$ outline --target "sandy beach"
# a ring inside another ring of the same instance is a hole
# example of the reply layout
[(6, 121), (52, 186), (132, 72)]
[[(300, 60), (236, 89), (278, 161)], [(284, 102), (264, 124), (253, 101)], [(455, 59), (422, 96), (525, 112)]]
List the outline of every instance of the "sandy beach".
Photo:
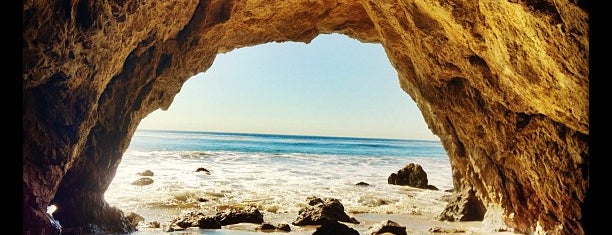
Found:
[[(348, 226), (356, 230), (361, 234), (367, 234), (368, 229), (373, 225), (386, 220), (392, 220), (406, 227), (407, 234), (437, 234), (429, 231), (430, 229), (438, 227), (447, 231), (458, 231), (443, 234), (463, 234), (486, 235), (493, 235), (516, 234), (508, 231), (502, 232), (488, 230), (481, 221), (463, 222), (446, 222), (434, 220), (435, 215), (431, 214), (416, 215), (404, 214), (382, 214), (366, 213), (362, 214), (352, 214), (361, 224), (354, 224), (344, 223)], [(143, 226), (138, 227), (139, 231), (132, 234), (136, 235), (173, 234), (180, 234), (185, 235), (192, 234), (231, 235), (242, 234), (266, 234), (271, 233), (286, 234), (283, 232), (268, 232), (256, 231), (257, 224), (240, 223), (242, 224), (223, 226), (222, 229), (207, 229), (189, 228), (184, 231), (167, 232), (163, 232), (161, 228), (154, 229)], [(297, 215), (289, 214), (275, 214), (267, 213), (263, 215), (267, 223), (275, 224), (282, 223), (290, 224)], [(290, 225), (292, 230), (287, 234), (302, 235), (310, 235), (316, 230), (317, 226), (298, 226)]]

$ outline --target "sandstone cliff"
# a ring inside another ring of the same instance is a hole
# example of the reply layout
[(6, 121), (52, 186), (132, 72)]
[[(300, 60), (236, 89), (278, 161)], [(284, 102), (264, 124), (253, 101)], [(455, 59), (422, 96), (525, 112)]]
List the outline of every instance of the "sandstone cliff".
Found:
[(110, 207), (102, 198), (141, 118), (158, 108), (167, 109), (185, 81), (192, 76), (209, 68), (216, 54), (242, 47), (277, 41), (298, 41), (307, 43), (319, 34), (341, 33), (364, 42), (381, 42), (398, 74), (402, 88), (415, 100), (432, 132), (439, 136), (451, 159), (455, 188), (461, 189), (471, 188), (487, 207), (485, 220), (500, 221), (520, 232), (547, 232), (553, 234), (583, 234), (582, 208), (589, 186), (589, 118), (588, 114), (589, 56), (589, 13), (581, 0), (419, 0), (386, 1), (382, 0), (333, 1), (295, 0), (183, 0), (179, 1), (127, 0), (94, 1), (78, 0), (25, 0), (23, 12), (23, 126), (23, 206), (24, 234), (51, 234), (58, 232), (44, 212), (51, 202), (60, 208), (54, 215), (64, 227), (94, 227), (99, 230), (128, 231), (132, 229), (120, 210)]

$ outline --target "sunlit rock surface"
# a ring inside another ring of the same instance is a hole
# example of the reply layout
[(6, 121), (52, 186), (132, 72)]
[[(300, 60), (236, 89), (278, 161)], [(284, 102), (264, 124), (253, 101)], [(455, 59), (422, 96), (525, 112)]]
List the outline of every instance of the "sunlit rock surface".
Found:
[[(192, 76), (210, 67), (216, 55), (238, 48), (276, 41), (310, 41), (319, 34), (342, 33), (364, 42), (381, 43), (398, 73), (401, 86), (417, 103), (432, 132), (439, 136), (449, 155), (453, 169), (454, 185), (457, 191), (471, 187), (488, 208), (500, 208), (503, 223), (519, 232), (547, 232), (551, 234), (583, 234), (582, 207), (588, 191), (589, 156), (588, 147), (589, 130), (588, 101), (589, 13), (581, 0), (515, 0), (505, 1), (437, 0), (404, 1), (358, 0), (321, 1), (305, 0), (200, 0), (164, 1), (148, 0), (96, 1), (74, 0), (25, 0), (23, 12), (23, 217), (25, 234), (57, 234), (58, 229), (45, 213), (47, 206), (54, 203), (59, 208), (53, 215), (64, 228), (84, 227), (107, 231), (125, 232), (134, 230), (121, 211), (108, 205), (103, 198), (132, 135), (141, 119), (158, 108), (167, 109), (185, 81)], [(501, 217), (484, 215), (485, 219)]]

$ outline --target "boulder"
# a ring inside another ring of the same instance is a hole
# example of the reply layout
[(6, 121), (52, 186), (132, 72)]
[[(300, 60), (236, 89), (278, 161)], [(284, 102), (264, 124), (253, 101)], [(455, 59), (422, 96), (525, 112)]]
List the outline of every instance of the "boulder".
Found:
[(221, 225), (226, 225), (242, 223), (248, 223), (261, 224), (264, 222), (263, 218), (263, 214), (256, 208), (252, 208), (248, 209), (240, 210), (233, 209), (229, 209), (225, 211), (217, 213), (214, 217)]
[(211, 172), (205, 168), (201, 167), (200, 167), (196, 169), (196, 172), (205, 172), (206, 174), (210, 174)]
[(263, 223), (254, 230), (268, 232), (278, 231), (289, 232), (292, 230), (288, 224), (279, 224), (276, 226), (273, 225), (269, 223)]
[(380, 223), (374, 225), (369, 228), (366, 234), (371, 235), (387, 234), (400, 235), (406, 235), (406, 227), (402, 226), (395, 222), (390, 220), (387, 220)]
[(392, 173), (388, 178), (388, 182), (389, 184), (409, 186), (419, 188), (427, 188), (428, 184), (427, 174), (426, 173), (419, 164), (411, 163), (401, 169), (396, 173)]
[(134, 228), (135, 227), (139, 224), (137, 223), (144, 221), (144, 217), (140, 216), (140, 215), (133, 212), (130, 212), (125, 216), (126, 218)]
[(137, 173), (138, 175), (143, 176), (154, 176), (154, 173), (150, 170), (145, 170), (145, 171)]
[(429, 231), (431, 233), (449, 233), (453, 234), (460, 233), (465, 233), (466, 231), (462, 229), (452, 228), (454, 229), (447, 229), (439, 227), (433, 227), (435, 228), (430, 228)]
[(202, 229), (220, 229), (222, 225), (221, 224), (216, 218), (211, 217), (207, 216), (207, 217), (200, 218), (197, 222), (197, 227), (201, 228)]
[(153, 179), (152, 179), (148, 177), (145, 177), (141, 178), (131, 183), (132, 185), (143, 186), (152, 184), (154, 182)]
[(204, 229), (220, 229), (221, 225), (218, 220), (214, 217), (205, 215), (201, 212), (193, 211), (182, 215), (174, 219), (170, 224), (169, 228), (174, 228), (175, 231), (177, 227), (183, 228), (194, 227), (198, 227)]
[(332, 198), (325, 198), (323, 199), (315, 197), (308, 197), (307, 200), (308, 206), (302, 208), (298, 213), (298, 217), (291, 223), (296, 226), (313, 225), (321, 225), (329, 222), (338, 221), (346, 222), (350, 223), (359, 224), (359, 222), (354, 218), (347, 215), (344, 211), (344, 207), (338, 199)]
[(290, 225), (288, 224), (279, 224), (276, 226), (277, 230), (278, 230), (286, 232), (290, 232), (291, 230)]
[(210, 200), (205, 198), (200, 197), (200, 198), (197, 199), (199, 203), (200, 202), (207, 202)]
[(273, 225), (269, 223), (264, 223), (262, 224), (255, 229), (256, 230), (260, 230), (269, 231), (276, 230), (276, 227)]
[(147, 226), (150, 228), (160, 228), (160, 224), (159, 222), (154, 220), (155, 221), (151, 221), (147, 223)]
[(359, 232), (352, 228), (351, 228), (344, 224), (340, 223), (336, 221), (331, 221), (323, 224), (319, 227), (316, 230), (312, 235), (359, 235)]

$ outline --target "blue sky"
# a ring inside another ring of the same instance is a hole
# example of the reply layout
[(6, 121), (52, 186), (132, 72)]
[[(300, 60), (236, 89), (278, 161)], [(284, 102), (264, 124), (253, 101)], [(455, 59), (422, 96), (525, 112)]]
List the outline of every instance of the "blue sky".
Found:
[(167, 111), (157, 110), (141, 121), (139, 129), (152, 129), (210, 131), (285, 134), (365, 137), (438, 140), (430, 131), (415, 103), (399, 86), (397, 75), (380, 44), (362, 43), (341, 34), (319, 35), (310, 44), (289, 42), (281, 43), (272, 43), (239, 49), (217, 56), (210, 69), (191, 78), (184, 84), (180, 93), (176, 95), (173, 103)]

